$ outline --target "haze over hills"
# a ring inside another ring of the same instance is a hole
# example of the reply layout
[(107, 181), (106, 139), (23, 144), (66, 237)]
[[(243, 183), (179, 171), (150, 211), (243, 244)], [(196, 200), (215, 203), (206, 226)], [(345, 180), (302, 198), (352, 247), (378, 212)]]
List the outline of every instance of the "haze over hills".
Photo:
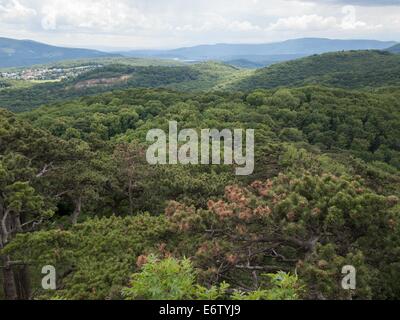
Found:
[(0, 38), (0, 67), (18, 67), (29, 66), (37, 64), (43, 64), (65, 60), (73, 59), (92, 58), (96, 58), (112, 56), (119, 56), (115, 54), (106, 53), (99, 51), (86, 49), (68, 48), (53, 46), (29, 40), (18, 40), (6, 38)]
[(219, 60), (223, 61), (240, 60), (246, 60), (255, 63), (266, 65), (281, 61), (285, 61), (314, 54), (319, 54), (328, 52), (354, 50), (372, 50), (370, 49), (381, 50), (386, 49), (396, 44), (396, 42), (390, 41), (364, 40), (335, 40), (320, 38), (303, 38), (274, 43), (260, 44), (225, 44), (205, 45), (169, 50), (143, 50), (124, 52), (119, 53), (129, 56), (142, 57), (174, 58), (184, 60)]
[(319, 38), (306, 38), (290, 40), (276, 43), (258, 44), (227, 44), (205, 45), (169, 50), (138, 50), (112, 53), (108, 53), (96, 50), (59, 47), (28, 40), (17, 40), (0, 37), (0, 67), (19, 67), (51, 63), (65, 60), (80, 59), (90, 59), (106, 57), (116, 57), (120, 56), (144, 58), (176, 59), (190, 61), (196, 61), (215, 60), (227, 62), (240, 67), (255, 68), (267, 66), (278, 62), (287, 61), (315, 54), (337, 51), (350, 50), (368, 50), (372, 49), (381, 50), (395, 46), (398, 43), (391, 41), (363, 40), (335, 40)]
[(387, 51), (391, 52), (392, 53), (400, 53), (400, 44), (397, 44), (387, 49)]

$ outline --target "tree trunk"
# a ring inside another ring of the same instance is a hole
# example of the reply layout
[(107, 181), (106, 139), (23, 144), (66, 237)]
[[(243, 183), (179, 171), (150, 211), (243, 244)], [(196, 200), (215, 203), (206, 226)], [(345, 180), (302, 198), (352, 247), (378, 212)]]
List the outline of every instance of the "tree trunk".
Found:
[[(29, 267), (26, 265), (18, 266), (12, 265), (10, 256), (6, 255), (1, 257), (0, 258), (0, 262), (3, 268), (3, 277), (4, 295), (7, 300), (26, 300), (30, 299), (31, 293), (31, 286), (29, 272)], [(22, 233), (23, 231), (20, 213), (10, 216), (10, 210), (4, 210), (3, 205), (0, 208), (0, 249), (4, 248), (6, 244), (10, 241), (10, 237), (11, 231), (15, 233)]]
[(79, 217), (81, 213), (82, 203), (82, 199), (80, 196), (75, 202), (75, 208), (71, 218), (71, 221), (73, 225), (77, 224)]
[(9, 231), (9, 216), (10, 210), (5, 210), (5, 211), (3, 214), (1, 211), (1, 217), (0, 221), (1, 225), (1, 230), (0, 234), (2, 238), (1, 242), (2, 246), (4, 246), (8, 243), (9, 239), (8, 240), (10, 232)]
[(27, 265), (21, 265), (23, 266), (18, 266), (17, 270), (14, 269), (15, 280), (17, 288), (18, 298), (20, 300), (29, 300), (31, 297), (31, 281), (30, 277), (29, 266)]
[(130, 215), (133, 215), (133, 198), (132, 191), (133, 187), (132, 185), (132, 181), (130, 178), (129, 183), (128, 191), (129, 201), (130, 211)]
[[(17, 291), (14, 274), (12, 267), (10, 264), (10, 258), (8, 255), (0, 256), (0, 265), (2, 266), (3, 280), (3, 285), (4, 293), (6, 300), (17, 300), (18, 296)], [(0, 215), (0, 249), (3, 249), (8, 242), (9, 231), (8, 226), (9, 211), (6, 210), (5, 213), (3, 206), (1, 206)]]
[(3, 265), (3, 280), (4, 292), (6, 300), (17, 300), (18, 298), (17, 290), (15, 280), (14, 273), (11, 265), (10, 264), (10, 258), (9, 256), (6, 256), (2, 257), (1, 261)]

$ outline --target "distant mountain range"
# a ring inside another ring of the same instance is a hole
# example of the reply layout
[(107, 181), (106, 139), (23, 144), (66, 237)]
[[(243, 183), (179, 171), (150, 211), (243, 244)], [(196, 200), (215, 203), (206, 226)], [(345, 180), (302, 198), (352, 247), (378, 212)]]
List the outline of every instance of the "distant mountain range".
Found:
[(124, 52), (118, 52), (123, 55), (133, 57), (146, 57), (201, 61), (207, 60), (232, 61), (240, 65), (253, 65), (256, 67), (269, 65), (278, 62), (291, 60), (315, 54), (320, 54), (329, 52), (355, 50), (384, 50), (397, 44), (396, 42), (390, 41), (364, 40), (335, 40), (319, 38), (303, 38), (274, 43), (264, 44), (225, 44), (205, 45), (169, 50), (144, 50)]
[(236, 66), (248, 68), (257, 68), (267, 66), (278, 62), (287, 61), (312, 55), (330, 52), (354, 50), (382, 50), (390, 48), (399, 50), (396, 42), (371, 40), (336, 40), (317, 38), (305, 38), (266, 44), (225, 44), (205, 45), (169, 50), (142, 50), (110, 53), (94, 50), (58, 47), (27, 40), (17, 40), (6, 38), (0, 38), (0, 67), (16, 67), (29, 66), (37, 64), (44, 64), (67, 60), (88, 58), (115, 57), (127, 57), (173, 59), (188, 61), (199, 61), (214, 60), (226, 62)]
[(52, 46), (29, 40), (18, 40), (6, 38), (0, 38), (0, 67), (18, 67), (29, 66), (37, 64), (45, 64), (64, 60), (88, 58), (96, 58), (113, 56), (117, 56), (119, 55), (106, 53), (100, 51), (84, 49), (67, 48)]

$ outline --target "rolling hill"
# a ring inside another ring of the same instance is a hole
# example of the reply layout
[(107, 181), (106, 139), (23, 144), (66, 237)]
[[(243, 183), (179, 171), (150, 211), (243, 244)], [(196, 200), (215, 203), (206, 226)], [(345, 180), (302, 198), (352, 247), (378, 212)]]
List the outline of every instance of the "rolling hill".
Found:
[(392, 53), (400, 53), (400, 44), (396, 44), (398, 45), (395, 45), (387, 49), (387, 51), (391, 52)]
[(244, 79), (232, 84), (232, 89), (238, 90), (251, 90), (259, 88), (272, 88), (286, 86), (292, 87), (313, 84), (317, 84), (334, 87), (351, 89), (369, 87), (379, 87), (396, 85), (400, 85), (400, 56), (384, 51), (349, 51), (347, 52), (338, 52), (312, 56), (292, 61), (276, 64), (266, 68), (258, 69), (255, 73)]
[(121, 59), (112, 59), (105, 65), (71, 79), (55, 82), (32, 84), (28, 86), (10, 86), (4, 81), (0, 90), (0, 106), (15, 111), (23, 111), (30, 110), (44, 104), (53, 103), (109, 91), (133, 88), (166, 88), (181, 91), (210, 91), (214, 90), (243, 91), (248, 91), (260, 88), (295, 87), (315, 84), (345, 89), (378, 88), (389, 86), (400, 86), (400, 55), (393, 54), (386, 51), (347, 51), (341, 52), (327, 53), (275, 64), (265, 68), (254, 70), (241, 69), (227, 64), (209, 61), (195, 64), (159, 65), (144, 64), (140, 66), (140, 61), (127, 59), (126, 63), (118, 63)]
[(82, 74), (75, 78), (57, 82), (39, 83), (26, 88), (4, 88), (0, 90), (0, 108), (2, 107), (17, 112), (30, 110), (43, 104), (53, 103), (84, 96), (88, 96), (108, 91), (132, 88), (165, 88), (183, 91), (207, 91), (227, 86), (232, 82), (236, 82), (252, 73), (252, 70), (242, 70), (232, 66), (215, 62), (204, 62), (199, 64), (176, 66), (159, 66), (155, 65), (137, 66), (126, 64), (111, 64)]
[(0, 38), (0, 68), (9, 67), (29, 66), (39, 64), (43, 64), (65, 60), (71, 59), (94, 58), (113, 56), (118, 56), (115, 54), (110, 54), (94, 50), (58, 47), (45, 44), (29, 40), (17, 40), (6, 38)]
[(327, 53), (275, 64), (266, 68), (254, 70), (245, 70), (222, 63), (212, 62), (171, 66), (165, 65), (147, 65), (141, 66), (125, 64), (109, 64), (80, 75), (75, 78), (58, 82), (34, 84), (28, 87), (3, 87), (0, 91), (1, 106), (14, 111), (24, 111), (33, 109), (41, 105), (116, 90), (132, 88), (166, 88), (181, 91), (209, 91), (213, 90), (248, 91), (260, 88), (295, 87), (315, 84), (333, 87), (350, 89), (369, 88), (379, 88), (387, 86), (400, 86), (400, 55), (393, 54), (386, 51), (347, 51), (343, 52)]

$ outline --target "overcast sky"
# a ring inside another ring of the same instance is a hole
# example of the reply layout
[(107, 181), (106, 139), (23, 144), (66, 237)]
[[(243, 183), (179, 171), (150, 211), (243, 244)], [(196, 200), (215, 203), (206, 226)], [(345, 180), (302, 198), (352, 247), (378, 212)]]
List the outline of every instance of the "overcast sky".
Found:
[(400, 0), (280, 0), (0, 0), (0, 36), (22, 39), (30, 39), (58, 45), (75, 46), (94, 48), (169, 48), (208, 43), (264, 43), (302, 37), (324, 37), (346, 39), (352, 38), (388, 40), (400, 41)]

